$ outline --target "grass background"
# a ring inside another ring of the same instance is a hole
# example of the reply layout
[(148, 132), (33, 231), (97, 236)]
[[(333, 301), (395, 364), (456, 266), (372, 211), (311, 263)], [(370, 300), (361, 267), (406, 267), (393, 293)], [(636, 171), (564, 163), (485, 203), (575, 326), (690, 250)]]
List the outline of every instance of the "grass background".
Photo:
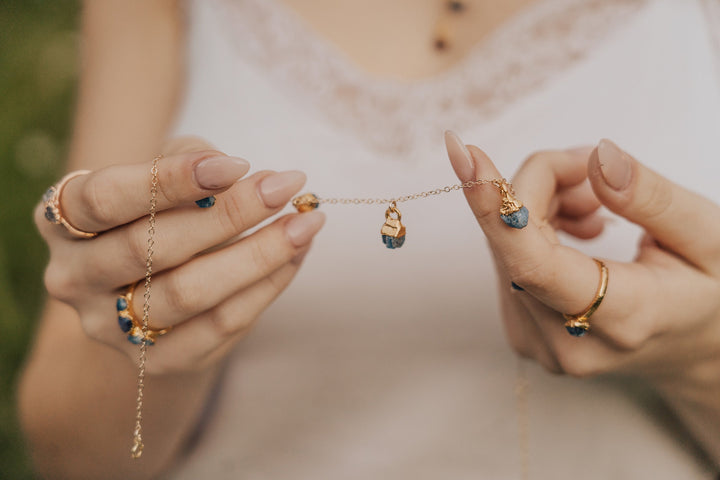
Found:
[(19, 371), (28, 349), (45, 298), (42, 275), (47, 258), (47, 251), (32, 222), (32, 211), (45, 189), (62, 175), (68, 143), (76, 88), (79, 14), (80, 10), (78, 0), (1, 0), (0, 5), (0, 479), (24, 480), (33, 478), (16, 419), (15, 394)]

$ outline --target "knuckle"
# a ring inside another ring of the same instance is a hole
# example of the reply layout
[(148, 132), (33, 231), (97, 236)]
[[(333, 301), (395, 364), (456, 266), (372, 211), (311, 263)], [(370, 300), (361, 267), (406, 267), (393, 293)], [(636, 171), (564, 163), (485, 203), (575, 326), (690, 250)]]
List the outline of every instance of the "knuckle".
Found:
[(179, 185), (183, 185), (183, 178), (186, 174), (183, 169), (165, 168), (166, 169), (161, 169), (157, 179), (157, 190), (158, 196), (162, 198), (169, 204), (176, 204), (180, 199), (180, 194), (171, 186)]
[(274, 255), (270, 252), (268, 250), (265, 243), (259, 239), (253, 239), (250, 243), (250, 253), (253, 264), (258, 272), (268, 272), (274, 270)]
[(234, 324), (242, 322), (237, 322), (237, 318), (233, 318), (231, 323), (229, 319), (233, 316), (229, 315), (220, 308), (216, 308), (209, 312), (209, 316), (208, 320), (216, 335), (221, 339), (227, 338), (236, 332), (240, 327)]
[(522, 165), (521, 170), (528, 169), (533, 169), (548, 164), (551, 160), (557, 153), (552, 151), (546, 150), (540, 150), (532, 153), (525, 159)]
[(198, 296), (199, 289), (187, 284), (187, 277), (176, 273), (171, 273), (165, 276), (164, 294), (165, 300), (171, 311), (181, 314), (191, 314), (198, 308), (201, 299)]
[(237, 194), (234, 192), (226, 196), (221, 203), (222, 207), (219, 221), (222, 226), (229, 235), (235, 235), (243, 232), (248, 228), (249, 224), (246, 218), (247, 205), (244, 205), (242, 201)]
[(636, 192), (635, 197), (632, 201), (632, 208), (636, 214), (648, 219), (652, 219), (661, 215), (667, 211), (673, 202), (673, 190), (669, 182), (659, 177), (654, 179), (650, 183), (647, 190), (643, 192)]
[(650, 333), (642, 321), (635, 322), (634, 319), (640, 318), (636, 316), (623, 323), (623, 325), (613, 329), (606, 331), (606, 338), (611, 345), (622, 352), (634, 352), (643, 348), (651, 337)]
[(511, 281), (524, 288), (537, 289), (549, 284), (552, 279), (547, 276), (552, 274), (547, 270), (543, 268), (543, 264), (536, 260), (525, 258), (511, 259), (506, 264), (506, 271)]
[(584, 355), (579, 351), (567, 349), (560, 349), (555, 352), (555, 356), (560, 374), (569, 376), (575, 378), (589, 378), (597, 376), (607, 372), (607, 366), (596, 360)]
[(148, 249), (147, 236), (136, 227), (134, 226), (126, 230), (126, 246), (129, 263), (134, 270), (143, 271), (146, 267)]
[(114, 213), (111, 204), (105, 199), (114, 197), (113, 191), (116, 187), (116, 182), (100, 172), (88, 175), (80, 191), (80, 199), (85, 207), (87, 216), (94, 222), (101, 225), (106, 225), (113, 224)]
[(68, 269), (63, 266), (51, 261), (44, 273), (44, 285), (49, 295), (61, 301), (67, 301), (73, 298), (72, 294), (78, 286), (78, 282), (74, 275)]

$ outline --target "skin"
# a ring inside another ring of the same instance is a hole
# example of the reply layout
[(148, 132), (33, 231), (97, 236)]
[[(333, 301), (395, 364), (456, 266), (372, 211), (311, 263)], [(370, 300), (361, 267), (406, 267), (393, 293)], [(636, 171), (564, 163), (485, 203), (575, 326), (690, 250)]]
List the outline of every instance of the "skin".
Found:
[[(469, 204), (492, 249), (499, 278), (504, 327), (510, 344), (521, 355), (535, 360), (551, 372), (585, 378), (614, 372), (637, 377), (658, 389), (715, 463), (720, 465), (720, 357), (716, 354), (720, 349), (720, 224), (706, 220), (720, 217), (720, 207), (713, 202), (679, 186), (651, 170), (605, 139), (596, 148), (540, 152), (530, 156), (513, 178), (514, 190), (531, 212), (528, 226), (521, 230), (508, 228), (497, 215), (501, 200), (495, 188), (485, 185), (464, 191)], [(634, 262), (625, 263), (604, 259), (610, 273), (608, 293), (591, 319), (591, 333), (579, 339), (566, 334), (560, 312), (580, 313), (591, 303), (599, 281), (599, 271), (593, 259), (559, 242), (558, 228), (583, 239), (599, 236), (604, 226), (596, 211), (601, 205), (645, 229)], [(487, 155), (476, 146), (463, 146), (457, 136), (451, 133), (445, 134), (449, 157), (460, 180), (503, 177)], [(612, 152), (628, 167), (620, 189), (608, 182)], [(524, 288), (524, 292), (510, 288), (511, 281)]]
[[(249, 332), (258, 316), (292, 280), (323, 221), (322, 213), (285, 215), (238, 242), (235, 237), (262, 220), (276, 214), (303, 185), (303, 175), (284, 173), (285, 187), (262, 193), (276, 172), (257, 172), (252, 176), (200, 138), (166, 139), (183, 87), (184, 12), (174, 1), (107, 0), (87, 2), (83, 15), (82, 77), (68, 169), (88, 168), (94, 173), (69, 181), (62, 199), (67, 218), (79, 229), (106, 232), (91, 240), (72, 239), (61, 227), (51, 225), (36, 211), (36, 225), (50, 247), (51, 257), (45, 279), (50, 297), (20, 384), (18, 400), (21, 419), (39, 473), (47, 478), (153, 478), (168, 468), (183, 451), (227, 353)], [(474, 188), (467, 197), (496, 254), (501, 281), (517, 280), (528, 292), (518, 295), (502, 294), (509, 341), (521, 354), (535, 358), (549, 369), (581, 377), (633, 367), (662, 390), (708, 450), (719, 459), (717, 388), (717, 366), (706, 359), (680, 370), (679, 359), (697, 344), (707, 352), (717, 347), (718, 331), (699, 344), (691, 332), (664, 331), (623, 329), (612, 318), (630, 311), (627, 297), (609, 296), (593, 318), (597, 330), (581, 348), (569, 342), (558, 323), (557, 311), (580, 311), (597, 285), (597, 271), (586, 258), (573, 257), (578, 266), (573, 291), (556, 290), (550, 274), (539, 268), (527, 273), (517, 260), (534, 248), (559, 249), (552, 227), (536, 225), (543, 211), (551, 224), (583, 238), (599, 234), (600, 224), (592, 216), (600, 201), (633, 221), (632, 210), (618, 197), (596, 187), (596, 174), (589, 184), (563, 151), (535, 154), (515, 179), (516, 189), (532, 211), (532, 226), (520, 232), (507, 232), (487, 210), (499, 198), (490, 189)], [(369, 73), (412, 79), (439, 73), (460, 59), (478, 40), (531, 0), (504, 2), (481, 1), (453, 26), (453, 51), (441, 58), (428, 46), (438, 6), (406, 0), (395, 2), (298, 2), (287, 3)], [(144, 426), (145, 456), (132, 462), (129, 453), (134, 415), (137, 349), (118, 334), (113, 301), (124, 285), (142, 279), (144, 267), (149, 160), (159, 152), (166, 153), (160, 167), (159, 222), (153, 286), (152, 327), (176, 326), (153, 347), (147, 382)], [(639, 259), (657, 259), (658, 265), (716, 295), (703, 281), (717, 287), (717, 273), (700, 275), (678, 251), (646, 241)], [(210, 158), (225, 161), (225, 181), (207, 188), (199, 183), (198, 164)], [(480, 176), (498, 176), (485, 154), (471, 147), (474, 171)], [(400, 41), (385, 8), (415, 14), (402, 17), (407, 30)], [(613, 285), (630, 280), (634, 270), (609, 262)], [(662, 297), (676, 311), (683, 310), (692, 297), (687, 294)], [(655, 352), (671, 345), (667, 355), (637, 355), (662, 337), (667, 340)], [(192, 201), (214, 194), (219, 202), (209, 210), (199, 210)], [(651, 299), (656, 284), (638, 282), (640, 298)], [(717, 325), (717, 318), (708, 313), (694, 324)], [(528, 237), (527, 244), (514, 242), (518, 234)], [(291, 228), (301, 216), (305, 229)], [(455, 171), (462, 162), (451, 152)], [(232, 162), (236, 178), (226, 172)], [(211, 286), (198, 279), (217, 279)], [(377, 32), (366, 42), (365, 31)], [(575, 154), (578, 165), (588, 158)]]

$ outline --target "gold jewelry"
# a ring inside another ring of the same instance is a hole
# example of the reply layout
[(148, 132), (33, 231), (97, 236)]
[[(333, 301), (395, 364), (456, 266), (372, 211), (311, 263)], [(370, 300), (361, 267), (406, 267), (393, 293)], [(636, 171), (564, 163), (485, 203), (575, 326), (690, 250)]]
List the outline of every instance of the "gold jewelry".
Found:
[(160, 329), (154, 329), (148, 325), (147, 335), (143, 335), (142, 329), (143, 323), (137, 319), (133, 313), (133, 302), (134, 292), (137, 286), (141, 282), (137, 282), (128, 286), (125, 292), (117, 298), (116, 305), (118, 313), (118, 322), (122, 331), (128, 334), (127, 337), (130, 342), (134, 344), (139, 344), (144, 338), (148, 345), (153, 345), (158, 337), (164, 335), (170, 331), (172, 327)]
[[(153, 160), (151, 170), (151, 179), (148, 235), (146, 265), (144, 288), (144, 298), (142, 324), (140, 332), (144, 339), (148, 339), (149, 329), (150, 299), (154, 241), (156, 217), (158, 182), (158, 163), (163, 155), (158, 155)], [(141, 457), (144, 446), (142, 439), (142, 414), (144, 395), (144, 383), (146, 367), (148, 341), (140, 341), (139, 368), (137, 383), (136, 416), (135, 426), (133, 434), (133, 445), (130, 449), (133, 460)]]
[(571, 335), (579, 337), (586, 335), (590, 329), (589, 319), (600, 305), (606, 295), (609, 275), (606, 265), (599, 259), (593, 258), (597, 265), (600, 271), (600, 282), (595, 297), (591, 303), (583, 312), (574, 315), (562, 314), (566, 320), (565, 325), (567, 330)]
[(69, 223), (64, 217), (60, 201), (62, 193), (67, 183), (73, 178), (90, 173), (90, 170), (77, 170), (66, 175), (55, 185), (50, 187), (44, 194), (42, 199), (45, 209), (44, 216), (50, 223), (63, 225), (70, 234), (76, 237), (85, 239), (97, 236), (97, 232), (88, 232), (80, 230)]
[[(502, 203), (499, 211), (500, 217), (509, 227), (521, 229), (527, 225), (529, 218), (528, 209), (516, 198), (512, 185), (504, 179), (480, 179), (443, 187), (419, 193), (392, 198), (321, 198), (311, 193), (307, 193), (294, 198), (292, 202), (295, 208), (301, 213), (318, 208), (322, 204), (364, 205), (383, 204), (389, 204), (385, 217), (385, 223), (381, 230), (383, 244), (392, 249), (398, 248), (404, 244), (405, 228), (400, 221), (401, 214), (396, 205), (399, 203), (449, 192), (481, 185), (490, 184), (498, 188), (502, 198)], [(398, 216), (393, 218), (392, 214)]]

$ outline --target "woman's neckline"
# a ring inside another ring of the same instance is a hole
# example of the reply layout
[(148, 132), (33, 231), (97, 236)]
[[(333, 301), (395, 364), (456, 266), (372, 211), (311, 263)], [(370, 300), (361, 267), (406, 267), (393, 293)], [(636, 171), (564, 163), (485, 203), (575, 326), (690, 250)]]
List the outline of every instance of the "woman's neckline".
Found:
[[(507, 10), (499, 13), (493, 12), (492, 1), (487, 4), (465, 2), (464, 12), (460, 14), (442, 10), (443, 6), (442, 0), (426, 6), (428, 10), (414, 9), (419, 20), (414, 20), (409, 29), (397, 20), (399, 14), (397, 9), (384, 11), (384, 17), (396, 20), (383, 20), (379, 18), (369, 22), (366, 17), (362, 30), (370, 32), (377, 28), (380, 38), (375, 45), (358, 54), (352, 38), (337, 39), (337, 33), (332, 32), (331, 21), (309, 17), (309, 13), (301, 10), (289, 0), (265, 0), (272, 4), (286, 16), (292, 18), (295, 23), (318, 41), (323, 43), (360, 75), (372, 78), (377, 81), (404, 84), (421, 83), (445, 76), (466, 61), (468, 57), (496, 31), (502, 29), (505, 23), (511, 21), (537, 4), (549, 0), (515, 0), (511, 2), (502, 2)], [(389, 57), (393, 63), (412, 56), (417, 63), (433, 64), (428, 73), (419, 74), (408, 72), (386, 71)], [(466, 43), (451, 44), (445, 51), (434, 49), (431, 40), (439, 27), (451, 38), (465, 38)], [(367, 64), (368, 55), (381, 58), (388, 47), (395, 55), (383, 58), (385, 66)], [(393, 42), (403, 41), (402, 37), (415, 35), (415, 31), (426, 31), (405, 43), (405, 50), (393, 49)], [(389, 22), (398, 29), (388, 38), (387, 31)], [(360, 17), (366, 13), (360, 9), (349, 13)], [(481, 31), (476, 27), (472, 33), (468, 31), (474, 23), (480, 25)], [(490, 19), (488, 24), (483, 24), (482, 13)], [(338, 14), (330, 10), (325, 14), (331, 16)], [(311, 16), (321, 16), (316, 11)], [(352, 29), (354, 25), (348, 25), (346, 29)], [(348, 23), (344, 17), (342, 24)], [(437, 10), (430, 14), (429, 9)], [(369, 35), (371, 43), (373, 38)]]
[(306, 26), (303, 19), (286, 5), (274, 0), (214, 0), (225, 8), (218, 9), (218, 22), (245, 68), (253, 68), (276, 93), (305, 109), (313, 110), (324, 116), (332, 127), (353, 135), (373, 153), (404, 161), (417, 161), (425, 156), (446, 128), (462, 132), (469, 127), (486, 121), (528, 93), (539, 88), (585, 57), (611, 33), (633, 18), (649, 0), (539, 0), (505, 22), (471, 50), (459, 63), (435, 76), (413, 81), (374, 77), (358, 67), (341, 50)]

